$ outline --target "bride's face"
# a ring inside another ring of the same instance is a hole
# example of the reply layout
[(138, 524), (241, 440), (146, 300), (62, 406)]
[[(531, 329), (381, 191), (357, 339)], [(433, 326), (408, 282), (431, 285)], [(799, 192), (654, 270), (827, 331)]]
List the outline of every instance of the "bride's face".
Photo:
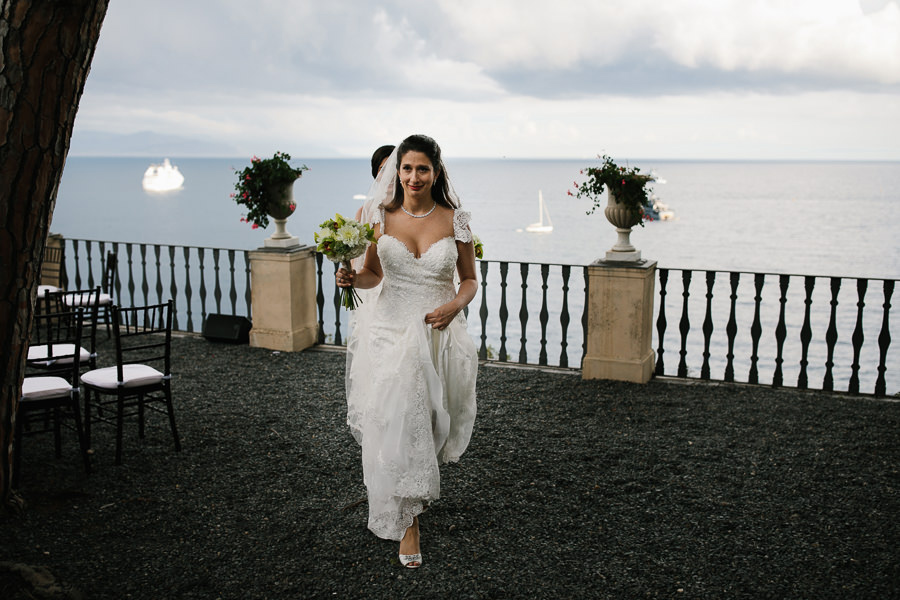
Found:
[(401, 157), (398, 175), (406, 196), (413, 199), (431, 199), (431, 189), (437, 176), (430, 160), (425, 153), (414, 151), (409, 151)]

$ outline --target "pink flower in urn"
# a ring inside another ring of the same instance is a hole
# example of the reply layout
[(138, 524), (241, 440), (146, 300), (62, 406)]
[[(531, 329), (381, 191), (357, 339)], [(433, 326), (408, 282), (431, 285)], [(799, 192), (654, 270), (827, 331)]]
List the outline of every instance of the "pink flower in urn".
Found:
[(292, 202), (289, 204), (289, 208), (292, 214), (294, 212), (296, 208), (296, 204)]
[(252, 178), (248, 175), (245, 176), (245, 181), (250, 181), (251, 179)]
[(256, 223), (253, 223), (252, 225), (252, 229), (256, 229), (260, 226)]
[(251, 160), (251, 162), (256, 163), (260, 162), (261, 159), (255, 155), (254, 155)]

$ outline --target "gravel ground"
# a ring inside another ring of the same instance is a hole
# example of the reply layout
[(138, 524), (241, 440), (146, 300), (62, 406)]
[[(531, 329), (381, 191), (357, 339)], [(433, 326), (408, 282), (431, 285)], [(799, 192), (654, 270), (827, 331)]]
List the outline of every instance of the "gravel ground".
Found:
[(368, 533), (359, 451), (345, 424), (344, 353), (320, 350), (292, 353), (213, 343), (192, 335), (174, 341), (175, 400), (184, 451), (176, 454), (164, 415), (152, 413), (145, 440), (138, 440), (136, 423), (127, 429), (123, 466), (113, 466), (114, 438), (111, 426), (94, 425), (94, 474), (82, 474), (72, 432), (65, 438), (63, 459), (54, 459), (51, 437), (30, 437), (25, 442), (21, 491), (30, 505), (24, 514), (0, 519), (0, 560), (46, 569), (71, 596), (91, 599), (496, 598), (887, 598), (900, 596), (900, 489), (900, 406), (899, 402), (756, 387), (655, 381), (645, 386), (613, 382), (585, 382), (573, 373), (481, 366), (478, 384), (479, 413), (471, 446), (460, 463), (443, 468), (442, 497), (421, 518), (424, 566), (416, 572), (403, 569), (396, 558), (397, 545)]

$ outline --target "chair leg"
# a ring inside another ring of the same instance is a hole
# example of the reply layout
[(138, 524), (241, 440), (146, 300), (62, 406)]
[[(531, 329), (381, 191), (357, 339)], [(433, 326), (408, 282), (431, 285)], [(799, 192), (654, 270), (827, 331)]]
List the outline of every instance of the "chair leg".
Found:
[(24, 431), (23, 424), (26, 411), (22, 410), (20, 403), (18, 413), (16, 417), (13, 445), (13, 468), (11, 482), (12, 488), (17, 488), (20, 480), (21, 466), (22, 439)]
[(140, 439), (144, 439), (145, 435), (145, 404), (144, 395), (138, 395), (138, 434)]
[(91, 449), (91, 424), (92, 420), (91, 413), (91, 395), (92, 393), (90, 389), (86, 389), (84, 397), (84, 432), (85, 444), (87, 449)]
[(123, 430), (124, 422), (124, 400), (120, 395), (117, 399), (116, 434), (116, 444), (115, 465), (121, 465), (122, 459)]
[(164, 388), (164, 392), (168, 416), (174, 440), (176, 451), (181, 452), (181, 447), (180, 438), (178, 434), (175, 420), (174, 409), (172, 400), (170, 387), (167, 384)]
[(60, 459), (62, 455), (61, 434), (61, 409), (57, 406), (52, 409), (55, 453), (57, 459)]
[(88, 449), (89, 448), (81, 418), (78, 400), (73, 398), (72, 407), (73, 415), (80, 448), (84, 464), (86, 474), (90, 474), (91, 470), (90, 459)]

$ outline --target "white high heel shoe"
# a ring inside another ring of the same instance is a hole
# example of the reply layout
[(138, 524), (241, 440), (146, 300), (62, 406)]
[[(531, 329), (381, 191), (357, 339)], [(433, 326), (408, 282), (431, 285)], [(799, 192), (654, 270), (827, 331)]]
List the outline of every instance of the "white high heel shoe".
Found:
[(422, 554), (420, 553), (407, 555), (405, 554), (399, 554), (399, 559), (402, 565), (407, 568), (412, 569), (419, 568), (422, 563)]
[[(405, 554), (399, 553), (398, 556), (401, 563), (404, 567), (411, 569), (419, 568), (422, 564), (422, 554), (421, 552), (414, 554)], [(418, 521), (417, 518), (413, 521), (418, 532)]]

